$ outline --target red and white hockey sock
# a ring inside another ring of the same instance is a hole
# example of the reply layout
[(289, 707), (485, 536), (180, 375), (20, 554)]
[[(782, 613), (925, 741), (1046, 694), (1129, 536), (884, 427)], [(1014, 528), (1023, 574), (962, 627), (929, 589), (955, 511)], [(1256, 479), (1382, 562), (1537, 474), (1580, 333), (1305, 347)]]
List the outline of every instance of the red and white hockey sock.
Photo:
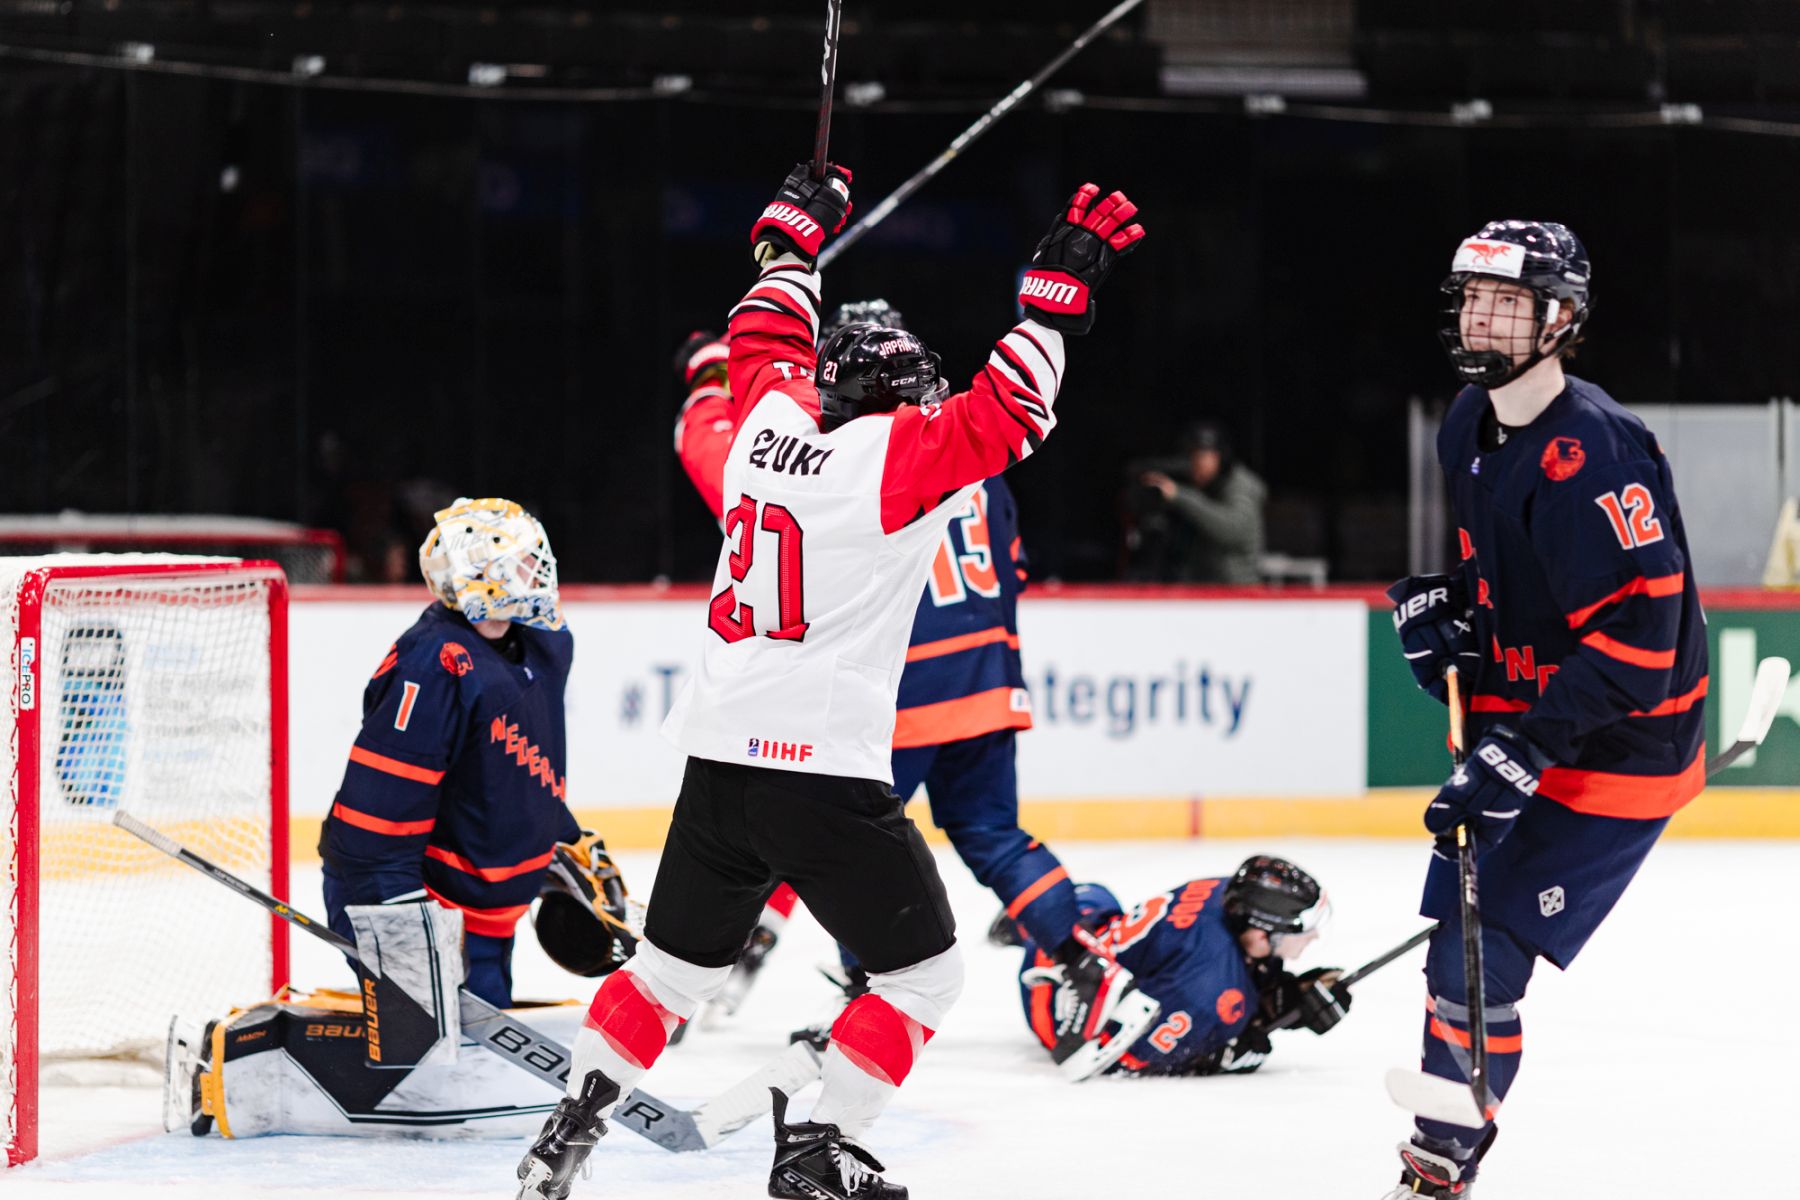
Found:
[(873, 993), (860, 996), (846, 1007), (832, 1027), (830, 1044), (823, 1063), (823, 1089), (810, 1117), (812, 1121), (836, 1124), (846, 1136), (861, 1137), (879, 1116), (912, 1069), (921, 1050), (935, 1033)]
[(775, 890), (766, 902), (759, 921), (760, 925), (772, 932), (779, 933), (791, 915), (797, 903), (798, 896), (788, 884), (782, 882)]
[(635, 955), (625, 966), (607, 976), (593, 999), (576, 1042), (567, 1093), (579, 1097), (581, 1084), (589, 1071), (598, 1069), (627, 1093), (657, 1061), (677, 1026), (723, 986), (730, 973), (730, 967), (708, 968), (688, 963), (661, 952), (648, 942), (640, 942)]

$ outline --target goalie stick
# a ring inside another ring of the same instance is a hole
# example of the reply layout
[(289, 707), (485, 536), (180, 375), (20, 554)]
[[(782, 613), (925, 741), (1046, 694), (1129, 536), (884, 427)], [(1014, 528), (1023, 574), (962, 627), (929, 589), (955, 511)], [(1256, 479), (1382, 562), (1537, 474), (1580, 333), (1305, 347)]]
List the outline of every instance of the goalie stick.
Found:
[[(1488, 1117), (1478, 1099), (1473, 1068), (1469, 1087), (1422, 1071), (1394, 1068), (1387, 1073), (1386, 1086), (1391, 1099), (1400, 1107), (1422, 1117), (1468, 1128), (1481, 1128)], [(1710, 780), (1764, 740), (1788, 686), (1792, 665), (1785, 659), (1771, 656), (1759, 663), (1744, 719), (1733, 743), (1706, 763), (1706, 776)], [(1471, 1064), (1478, 1049), (1481, 1053), (1481, 1082), (1485, 1086), (1485, 1038), (1478, 1030), (1485, 1017), (1472, 984), (1470, 1003)], [(1453, 667), (1446, 675), (1450, 686), (1453, 740), (1460, 760), (1463, 748)], [(1469, 969), (1465, 946), (1465, 970)]]
[(1122, 0), (1116, 6), (1080, 34), (1061, 52), (1029, 79), (1023, 81), (960, 134), (940, 153), (822, 251), (818, 259), (818, 269), (822, 270), (858, 241), (946, 167), (962, 152), (1101, 34), (1141, 4), (1144, 0)]
[[(690, 1111), (667, 1103), (641, 1090), (634, 1090), (621, 1099), (612, 1120), (670, 1151), (683, 1152), (707, 1149), (768, 1111), (767, 1086), (777, 1086), (790, 1094), (819, 1077), (819, 1057), (810, 1046), (792, 1046), (720, 1095)], [(462, 1032), (477, 1044), (561, 1091), (565, 1091), (573, 1058), (570, 1050), (462, 987), (459, 991)], [(183, 846), (155, 828), (121, 810), (114, 813), (113, 823), (156, 849), (180, 861), (326, 943), (354, 961), (361, 961), (354, 943)]]

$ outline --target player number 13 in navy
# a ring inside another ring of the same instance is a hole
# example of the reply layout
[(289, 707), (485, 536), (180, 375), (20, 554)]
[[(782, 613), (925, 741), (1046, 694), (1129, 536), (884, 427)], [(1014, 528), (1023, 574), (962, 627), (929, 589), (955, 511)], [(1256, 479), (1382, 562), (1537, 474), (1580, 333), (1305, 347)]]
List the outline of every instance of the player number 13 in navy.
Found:
[[(808, 625), (803, 616), (803, 530), (789, 509), (774, 503), (761, 504), (749, 495), (742, 495), (737, 505), (725, 513), (725, 536), (733, 544), (728, 563), (732, 580), (739, 584), (746, 579), (754, 563), (757, 528), (777, 535), (777, 564), (778, 626), (762, 635), (779, 640), (803, 641)], [(751, 604), (739, 602), (730, 584), (712, 598), (709, 607), (709, 627), (729, 644), (756, 635), (755, 610)]]

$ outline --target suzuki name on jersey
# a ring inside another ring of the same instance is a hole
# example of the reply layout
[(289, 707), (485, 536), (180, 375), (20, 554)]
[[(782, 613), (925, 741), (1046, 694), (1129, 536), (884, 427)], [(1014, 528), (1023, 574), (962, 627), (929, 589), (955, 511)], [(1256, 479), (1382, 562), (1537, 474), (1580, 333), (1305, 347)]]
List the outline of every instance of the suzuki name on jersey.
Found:
[(825, 461), (835, 452), (835, 448), (823, 448), (812, 446), (791, 435), (779, 435), (765, 428), (755, 434), (748, 464), (755, 468), (802, 476), (821, 473)]

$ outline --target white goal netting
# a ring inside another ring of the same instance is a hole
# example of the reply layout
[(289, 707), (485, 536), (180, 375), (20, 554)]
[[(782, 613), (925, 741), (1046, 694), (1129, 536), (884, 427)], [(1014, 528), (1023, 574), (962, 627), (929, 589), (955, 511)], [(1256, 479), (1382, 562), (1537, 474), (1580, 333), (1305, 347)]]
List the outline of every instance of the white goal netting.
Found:
[(7, 659), (8, 720), (0, 752), (0, 1058), (0, 1137), (13, 1161), (29, 1156), (38, 1060), (159, 1053), (171, 1015), (204, 1016), (268, 995), (285, 966), (285, 939), (273, 934), (269, 915), (110, 824), (115, 811), (126, 810), (263, 890), (285, 893), (285, 580), (275, 567), (161, 555), (55, 555), (31, 559), (0, 559), (0, 644)]

